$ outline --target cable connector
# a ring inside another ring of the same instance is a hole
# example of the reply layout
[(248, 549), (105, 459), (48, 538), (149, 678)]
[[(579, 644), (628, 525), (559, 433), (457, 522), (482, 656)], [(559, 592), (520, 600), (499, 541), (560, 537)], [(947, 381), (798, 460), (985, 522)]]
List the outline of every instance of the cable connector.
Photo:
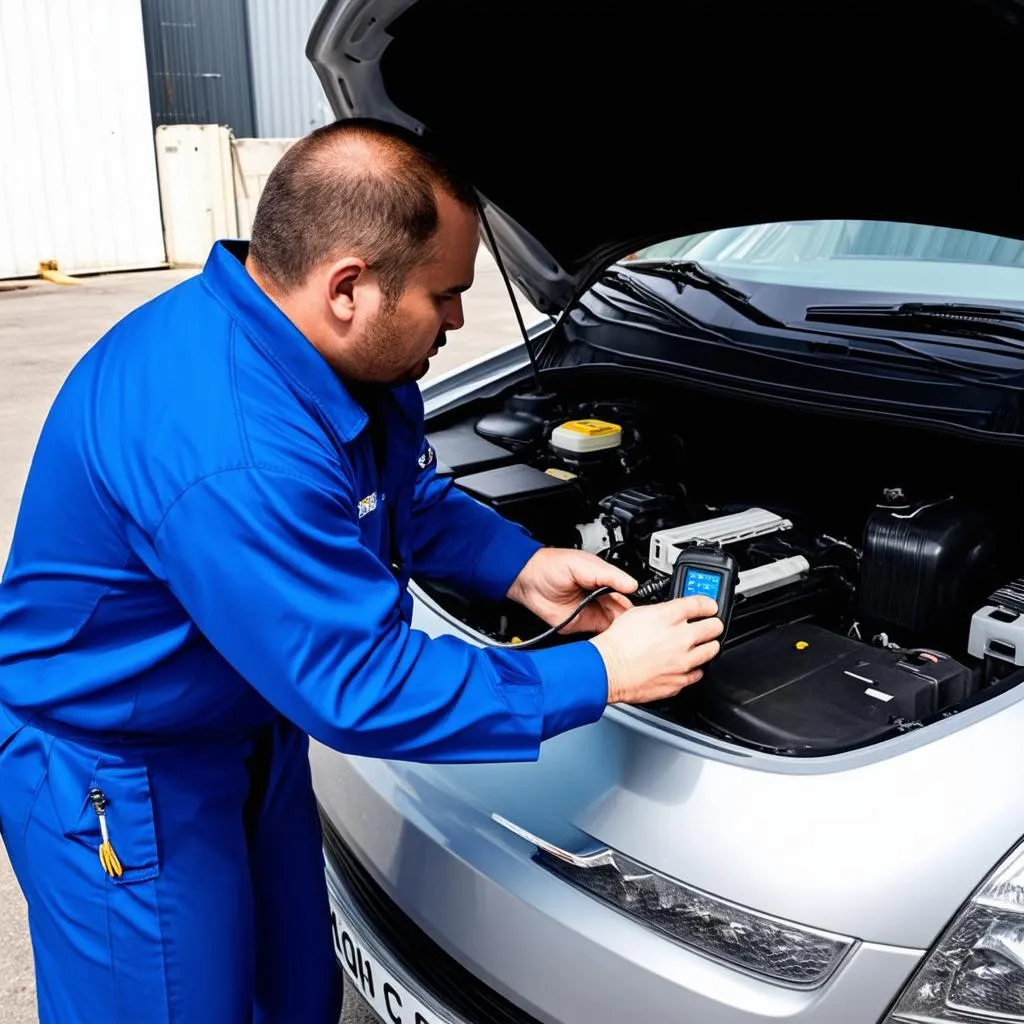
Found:
[(657, 576), (638, 587), (633, 596), (641, 600), (649, 600), (659, 595), (668, 587), (671, 580), (671, 576)]

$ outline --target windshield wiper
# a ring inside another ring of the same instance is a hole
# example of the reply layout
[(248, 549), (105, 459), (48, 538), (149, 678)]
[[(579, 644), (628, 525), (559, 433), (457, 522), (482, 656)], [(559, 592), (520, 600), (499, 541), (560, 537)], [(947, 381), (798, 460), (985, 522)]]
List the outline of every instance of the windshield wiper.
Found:
[(687, 285), (708, 291), (741, 313), (752, 322), (766, 326), (785, 328), (789, 326), (758, 307), (746, 292), (725, 278), (708, 270), (696, 260), (630, 262), (624, 265), (629, 272), (663, 277), (675, 283), (680, 294)]
[(607, 268), (602, 277), (602, 283), (632, 297), (665, 315), (670, 322), (684, 329), (694, 337), (721, 343), (738, 350), (746, 350), (768, 359), (805, 365), (809, 356), (824, 356), (843, 361), (847, 358), (877, 360), (880, 365), (899, 365), (903, 368), (926, 367), (935, 376), (965, 384), (1017, 389), (1017, 383), (1004, 383), (1005, 373), (945, 356), (936, 351), (937, 342), (928, 343), (883, 336), (860, 338), (823, 330), (810, 330), (793, 325), (780, 325), (789, 332), (795, 348), (781, 349), (741, 340), (733, 334), (712, 328), (688, 314), (620, 268)]
[(805, 321), (912, 331), (918, 330), (924, 333), (948, 333), (1008, 344), (1015, 348), (1020, 347), (1015, 342), (1024, 342), (1024, 311), (1005, 307), (955, 303), (906, 302), (896, 305), (823, 305), (806, 307)]
[(608, 268), (601, 279), (607, 283), (613, 283), (616, 288), (654, 309), (659, 311), (675, 324), (703, 336), (722, 341), (730, 341), (727, 337), (680, 309), (667, 299), (629, 275), (616, 268)]

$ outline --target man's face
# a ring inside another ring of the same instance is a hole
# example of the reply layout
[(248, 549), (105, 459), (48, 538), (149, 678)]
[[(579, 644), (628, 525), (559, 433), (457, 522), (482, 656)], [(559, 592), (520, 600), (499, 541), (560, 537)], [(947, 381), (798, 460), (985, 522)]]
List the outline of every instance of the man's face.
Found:
[(479, 241), (476, 213), (443, 194), (438, 197), (439, 226), (434, 241), (434, 256), (432, 260), (413, 269), (406, 278), (403, 289), (392, 309), (383, 303), (366, 323), (358, 345), (358, 379), (383, 383), (397, 383), (419, 379), (427, 373), (430, 360), (444, 342), (444, 333), (462, 328), (464, 321), (461, 295), (472, 284)]

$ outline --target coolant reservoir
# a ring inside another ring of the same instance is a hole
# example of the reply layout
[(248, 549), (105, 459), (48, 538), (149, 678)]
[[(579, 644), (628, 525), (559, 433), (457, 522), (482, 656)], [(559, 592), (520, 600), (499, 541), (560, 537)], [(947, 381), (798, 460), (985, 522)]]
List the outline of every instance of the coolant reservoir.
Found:
[(565, 422), (553, 430), (550, 439), (550, 444), (554, 449), (575, 455), (584, 455), (619, 448), (622, 443), (622, 427), (617, 424), (597, 419), (580, 419)]

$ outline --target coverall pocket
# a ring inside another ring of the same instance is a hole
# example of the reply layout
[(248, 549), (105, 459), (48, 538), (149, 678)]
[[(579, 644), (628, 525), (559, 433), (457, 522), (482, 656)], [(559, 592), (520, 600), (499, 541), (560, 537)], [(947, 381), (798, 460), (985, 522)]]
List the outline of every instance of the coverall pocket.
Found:
[(157, 878), (160, 868), (154, 811), (148, 770), (145, 764), (108, 761), (100, 758), (86, 786), (79, 785), (74, 806), (77, 812), (64, 832), (66, 837), (89, 847), (97, 852), (97, 871), (103, 870), (99, 858), (99, 849), (103, 839), (100, 819), (89, 797), (89, 791), (98, 789), (105, 799), (105, 817), (110, 844), (123, 869), (120, 876), (110, 876), (110, 881), (120, 886)]

